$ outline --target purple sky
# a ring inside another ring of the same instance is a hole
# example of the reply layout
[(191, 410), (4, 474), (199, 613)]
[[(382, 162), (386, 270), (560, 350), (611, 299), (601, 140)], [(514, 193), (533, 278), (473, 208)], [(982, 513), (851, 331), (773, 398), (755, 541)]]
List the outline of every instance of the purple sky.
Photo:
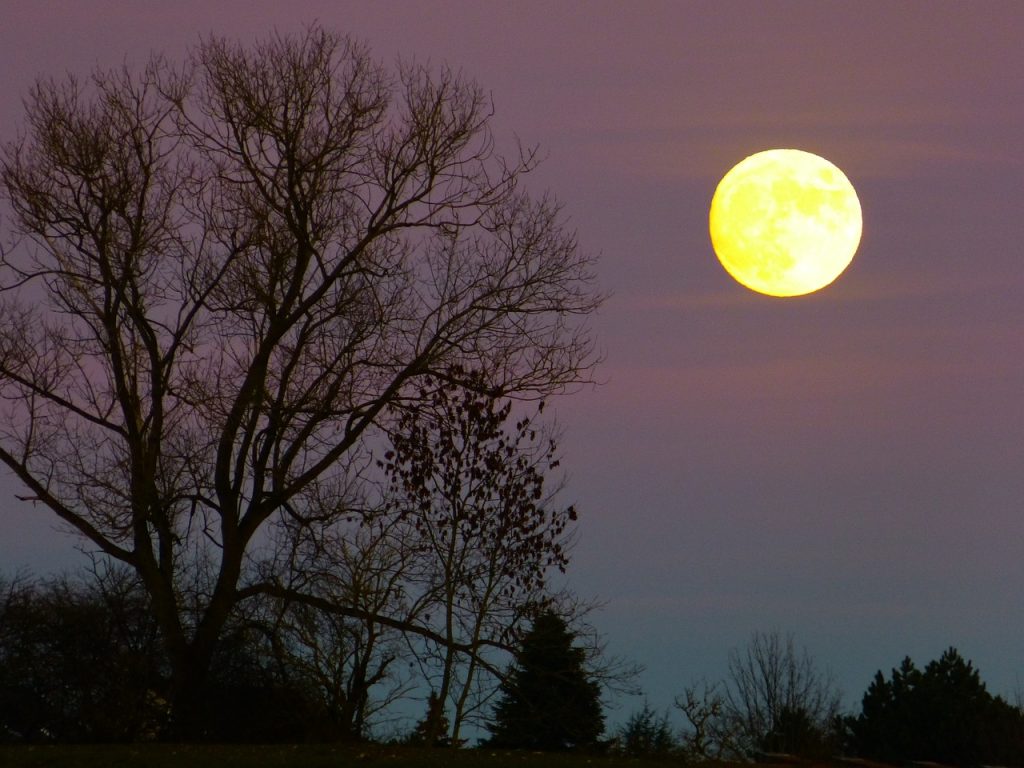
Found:
[[(10, 1), (0, 22), (0, 140), (12, 138), (21, 120), (20, 100), (37, 76), (141, 61), (154, 49), (177, 59), (208, 31), (250, 41), (274, 29), (296, 31), (312, 20), (362, 38), (386, 62), (400, 55), (460, 67), (493, 94), (499, 139), (539, 143), (548, 158), (529, 183), (562, 199), (584, 249), (599, 254), (601, 286), (614, 293), (596, 320), (607, 383), (557, 402), (571, 497), (583, 515), (570, 581), (578, 592), (608, 601), (596, 621), (616, 651), (648, 666), (642, 682), (652, 706), (665, 708), (693, 677), (722, 675), (729, 647), (742, 646), (754, 629), (789, 631), (835, 674), (853, 705), (876, 669), (894, 667), (906, 654), (922, 665), (953, 644), (978, 665), (993, 692), (1010, 693), (1024, 678), (1024, 354), (1024, 46), (1024, 3), (1003, 3), (377, 3), (301, 2), (50, 3)], [(719, 177), (744, 156), (777, 146), (820, 153), (843, 169), (859, 192), (865, 220), (861, 249), (846, 273), (822, 293), (789, 300), (758, 296), (735, 284), (718, 265), (707, 238), (707, 209)], [(39, 573), (73, 563), (73, 539), (52, 533), (52, 519), (13, 501), (16, 484), (0, 478), (0, 570), (29, 564)]]

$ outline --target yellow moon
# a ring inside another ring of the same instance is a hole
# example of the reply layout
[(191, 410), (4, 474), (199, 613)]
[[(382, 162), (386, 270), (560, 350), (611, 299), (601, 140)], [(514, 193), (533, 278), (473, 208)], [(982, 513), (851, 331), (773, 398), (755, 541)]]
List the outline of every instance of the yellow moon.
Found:
[(818, 290), (832, 283), (849, 265), (859, 245), (862, 229), (861, 207), (853, 186), (839, 168), (815, 154), (793, 149), (772, 149), (749, 156), (730, 170), (718, 185), (712, 200), (709, 219), (710, 236), (715, 253), (726, 271), (741, 284), (759, 293), (782, 297), (802, 295)]

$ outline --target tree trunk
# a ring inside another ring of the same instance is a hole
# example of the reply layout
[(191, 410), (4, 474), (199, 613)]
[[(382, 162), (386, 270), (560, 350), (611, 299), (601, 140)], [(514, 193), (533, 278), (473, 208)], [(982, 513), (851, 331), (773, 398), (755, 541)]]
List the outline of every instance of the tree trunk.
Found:
[(170, 654), (172, 671), (171, 682), (171, 719), (169, 735), (171, 739), (185, 741), (202, 741), (210, 735), (209, 708), (206, 703), (207, 685), (218, 641), (231, 613), (233, 586), (225, 586), (224, 582), (237, 578), (237, 570), (223, 565), (220, 578), (209, 605), (197, 627), (191, 641), (179, 643), (177, 651)]
[(461, 729), (465, 715), (465, 709), (473, 682), (477, 664), (477, 655), (479, 651), (479, 647), (474, 647), (471, 652), (470, 659), (467, 669), (465, 681), (460, 692), (452, 722), (452, 729), (451, 740), (454, 747), (460, 746), (461, 734)]
[(197, 652), (194, 644), (189, 646), (179, 658), (172, 661), (172, 673), (170, 699), (170, 727), (166, 735), (168, 740), (190, 742), (201, 741), (209, 735), (208, 713), (205, 701), (205, 696), (213, 652)]
[(448, 737), (448, 725), (445, 715), (445, 711), (451, 687), (451, 682), (456, 656), (455, 652), (450, 646), (446, 650), (445, 659), (440, 689), (437, 694), (438, 706), (428, 711), (427, 721), (424, 738), (425, 746), (431, 747), (436, 746), (444, 739)]

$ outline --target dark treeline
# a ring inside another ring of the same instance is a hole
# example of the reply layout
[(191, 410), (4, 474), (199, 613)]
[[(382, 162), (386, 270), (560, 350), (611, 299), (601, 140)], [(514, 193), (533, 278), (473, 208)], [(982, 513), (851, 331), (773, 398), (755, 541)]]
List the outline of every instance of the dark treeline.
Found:
[(625, 746), (635, 752), (676, 750), (696, 759), (744, 759), (766, 753), (783, 753), (816, 760), (842, 755), (887, 763), (930, 762), (954, 765), (1024, 765), (1024, 709), (988, 692), (978, 670), (953, 647), (920, 669), (907, 657), (888, 679), (880, 670), (862, 697), (859, 713), (845, 714), (840, 711), (840, 694), (829, 674), (818, 669), (808, 652), (797, 650), (791, 637), (783, 638), (777, 633), (756, 633), (744, 651), (731, 652), (727, 678), (719, 683), (699, 683), (688, 688), (674, 703), (688, 722), (679, 741), (674, 741), (665, 715), (661, 717), (647, 705), (632, 717), (619, 735)]
[(931, 662), (920, 671), (908, 656), (888, 679), (879, 671), (863, 697), (861, 715), (846, 719), (850, 740), (860, 754), (880, 761), (897, 762), (913, 755), (914, 759), (963, 765), (1019, 765), (1024, 763), (1024, 712), (1001, 697), (990, 694), (973, 664), (964, 660), (953, 647)]
[[(33, 580), (23, 576), (0, 579), (0, 742), (131, 742), (156, 740), (171, 734), (170, 667), (145, 591), (126, 568), (96, 567), (82, 576)], [(436, 658), (410, 642), (386, 644), (387, 649), (369, 658), (366, 652), (366, 627), (329, 615), (311, 616), (307, 607), (269, 603), (230, 624), (218, 649), (198, 718), (205, 724), (204, 739), (225, 742), (290, 742), (370, 740), (373, 725), (388, 722), (379, 716), (401, 699), (420, 700), (439, 675)], [(512, 656), (507, 675), (480, 675), (479, 685), (487, 692), (487, 710), (473, 720), (493, 731), (491, 742), (510, 747), (523, 746), (542, 723), (548, 735), (539, 747), (557, 749), (596, 744), (604, 726), (600, 697), (602, 673), (593, 645), (552, 609), (540, 612), (524, 634), (522, 650)], [(464, 745), (465, 739), (453, 739), (452, 704), (431, 691), (423, 718), (407, 732), (393, 730), (377, 737), (423, 746)], [(464, 683), (464, 668), (455, 678)]]
[[(923, 760), (953, 765), (1024, 765), (1024, 711), (987, 690), (978, 669), (952, 648), (920, 668), (908, 657), (887, 676), (880, 670), (863, 695), (858, 712), (843, 714), (833, 680), (791, 641), (775, 633), (755, 634), (745, 649), (732, 651), (726, 680), (690, 686), (674, 703), (688, 724), (680, 731), (647, 703), (613, 734), (606, 731), (593, 652), (557, 613), (548, 611), (535, 616), (503, 675), (491, 675), (489, 694), (476, 722), (490, 731), (489, 746), (546, 750), (578, 747), (610, 749), (632, 756), (673, 756), (683, 760), (747, 760), (761, 753), (785, 753), (816, 760), (841, 755), (897, 764)], [(115, 742), (155, 740), (167, 733), (169, 665), (144, 591), (127, 569), (96, 566), (83, 576), (32, 580), (23, 576), (0, 581), (0, 737), (6, 741)], [(244, 742), (344, 741), (389, 738), (426, 746), (462, 746), (466, 739), (452, 740), (452, 705), (430, 692), (422, 719), (408, 730), (375, 731), (402, 698), (422, 701), (437, 677), (416, 677), (430, 662), (430, 656), (415, 653), (411, 644), (391, 643), (370, 661), (359, 655), (366, 628), (309, 613), (308, 607), (267, 604), (233, 621), (219, 647), (201, 714), (209, 740)]]
[[(73, 579), (66, 576), (38, 582), (21, 577), (3, 581), (0, 608), (0, 738), (7, 741), (113, 742), (157, 739), (167, 726), (170, 710), (166, 696), (170, 665), (144, 590), (125, 570), (114, 569), (99, 572), (97, 578)], [(210, 736), (221, 740), (252, 740), (265, 741), (305, 739), (315, 730), (345, 732), (328, 697), (318, 691), (313, 677), (287, 661), (287, 653), (271, 625), (258, 625), (239, 620), (226, 634), (218, 655), (203, 714)]]

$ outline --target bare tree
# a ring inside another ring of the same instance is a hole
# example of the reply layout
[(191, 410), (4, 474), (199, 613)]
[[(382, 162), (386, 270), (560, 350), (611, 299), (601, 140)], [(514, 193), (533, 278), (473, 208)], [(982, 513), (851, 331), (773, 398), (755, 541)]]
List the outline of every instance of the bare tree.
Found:
[[(202, 690), (220, 632), (239, 602), (262, 594), (322, 604), (288, 585), (266, 563), (260, 542), (269, 529), (315, 531), (346, 515), (348, 472), (372, 435), (419, 395), (418, 383), (425, 375), (450, 376), (454, 363), (482, 373), (487, 392), (535, 398), (586, 379), (595, 360), (584, 317), (597, 305), (589, 265), (550, 199), (531, 199), (516, 187), (535, 162), (529, 152), (510, 162), (495, 153), (488, 125), (491, 108), (478, 87), (452, 72), (403, 65), (393, 76), (352, 41), (315, 28), (298, 38), (275, 36), (249, 49), (215, 38), (203, 43), (180, 69), (155, 58), (143, 71), (97, 72), (88, 83), (40, 81), (27, 98), (27, 128), (2, 154), (0, 177), (18, 241), (3, 252), (0, 315), (0, 458), (29, 490), (27, 496), (52, 512), (101, 552), (134, 568), (146, 587), (171, 660), (173, 717), (181, 734), (196, 730)], [(373, 617), (383, 625), (431, 636), (431, 630), (404, 615)], [(361, 620), (370, 617), (362, 607), (333, 605), (331, 609)]]
[[(476, 380), (475, 386), (453, 386), (426, 379), (417, 406), (405, 412), (391, 438), (393, 448), (379, 464), (390, 478), (389, 503), (400, 518), (408, 520), (423, 557), (421, 589), (444, 642), (440, 647), (439, 676), (436, 686), (438, 705), (429, 710), (423, 729), (424, 740), (431, 744), (446, 736), (457, 744), (479, 673), (482, 652), (487, 645), (512, 647), (514, 635), (543, 599), (549, 569), (566, 570), (571, 537), (566, 527), (576, 519), (575, 507), (554, 504), (552, 491), (544, 489), (549, 473), (559, 466), (555, 439), (528, 414), (511, 423), (513, 403), (480, 393), (483, 377), (450, 370), (448, 380)], [(451, 734), (440, 733), (441, 721), (450, 722)], [(444, 716), (449, 700), (454, 707), (451, 719)]]
[(373, 617), (381, 615), (412, 615), (407, 605), (405, 581), (411, 577), (411, 548), (402, 531), (381, 524), (359, 525), (352, 531), (331, 530), (333, 539), (324, 556), (309, 559), (311, 570), (296, 568), (295, 577), (304, 579), (304, 585), (290, 585), (314, 594), (333, 605), (361, 608), (367, 616), (361, 619), (287, 600), (274, 601), (276, 616), (264, 620), (283, 664), (307, 678), (317, 690), (336, 735), (351, 740), (365, 739), (377, 714), (410, 692), (413, 684), (403, 662), (408, 660), (407, 646), (395, 628), (379, 624)]
[[(808, 745), (803, 743), (813, 736), (816, 742), (823, 741), (839, 711), (841, 696), (829, 673), (819, 671), (806, 649), (798, 651), (791, 635), (784, 638), (777, 632), (755, 632), (743, 653), (735, 649), (730, 653), (728, 678), (723, 688), (721, 703), (725, 729), (740, 749), (749, 754), (759, 750), (772, 751), (800, 751)], [(788, 733), (800, 724), (799, 732)]]
[(682, 695), (676, 697), (674, 704), (676, 708), (680, 709), (687, 721), (683, 734), (682, 746), (687, 756), (692, 759), (702, 761), (727, 759), (742, 756), (742, 750), (735, 744), (723, 718), (724, 702), (719, 685), (704, 680), (687, 687)]
[(777, 632), (755, 632), (744, 651), (733, 649), (729, 654), (728, 677), (720, 683), (699, 682), (688, 687), (675, 701), (675, 706), (683, 712), (688, 724), (684, 733), (684, 749), (695, 759), (747, 760), (757, 752), (793, 752), (809, 757), (828, 757), (841, 698), (828, 672), (820, 672), (806, 650), (797, 651), (792, 636), (783, 637)]

